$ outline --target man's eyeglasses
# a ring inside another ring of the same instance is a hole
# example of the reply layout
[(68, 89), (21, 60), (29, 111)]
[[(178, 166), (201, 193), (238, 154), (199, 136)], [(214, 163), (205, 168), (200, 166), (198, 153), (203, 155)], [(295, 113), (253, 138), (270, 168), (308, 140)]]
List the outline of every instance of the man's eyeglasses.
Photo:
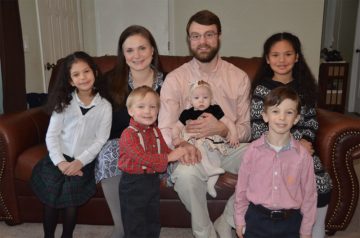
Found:
[(197, 33), (193, 33), (189, 35), (189, 39), (192, 41), (199, 41), (203, 35), (204, 39), (209, 40), (210, 40), (214, 38), (218, 35), (218, 33), (211, 31), (208, 32), (206, 32), (202, 35)]

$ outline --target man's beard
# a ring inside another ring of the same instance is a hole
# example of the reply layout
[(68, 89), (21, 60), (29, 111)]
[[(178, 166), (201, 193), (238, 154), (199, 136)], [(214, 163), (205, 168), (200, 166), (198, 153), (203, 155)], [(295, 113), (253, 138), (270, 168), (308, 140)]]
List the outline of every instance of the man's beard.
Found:
[[(220, 42), (218, 42), (218, 45), (216, 47), (212, 48), (208, 45), (206, 44), (207, 47), (211, 48), (209, 52), (205, 53), (198, 53), (197, 51), (190, 48), (190, 51), (195, 58), (199, 61), (203, 63), (208, 63), (212, 61), (215, 58), (219, 51), (220, 47)], [(198, 46), (198, 48), (200, 47), (202, 46)]]

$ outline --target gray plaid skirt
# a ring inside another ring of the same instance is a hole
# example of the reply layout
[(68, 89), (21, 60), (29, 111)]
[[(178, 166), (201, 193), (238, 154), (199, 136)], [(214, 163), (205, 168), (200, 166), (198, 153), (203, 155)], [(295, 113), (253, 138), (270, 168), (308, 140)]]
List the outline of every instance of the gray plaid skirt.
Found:
[[(35, 166), (32, 172), (31, 181), (30, 181), (32, 189), (41, 202), (51, 207), (60, 208), (79, 206), (88, 201), (96, 192), (96, 186), (94, 176), (94, 171), (95, 161), (87, 165), (82, 168), (83, 176), (69, 176), (63, 175), (61, 171), (53, 163), (48, 154), (44, 159), (40, 160)], [(65, 155), (64, 156), (69, 163), (75, 159)]]

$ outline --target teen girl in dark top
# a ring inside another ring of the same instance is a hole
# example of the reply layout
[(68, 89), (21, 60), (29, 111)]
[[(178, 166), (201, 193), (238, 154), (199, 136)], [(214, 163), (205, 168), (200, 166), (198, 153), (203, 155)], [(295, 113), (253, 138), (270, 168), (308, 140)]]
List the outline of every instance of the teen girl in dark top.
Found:
[(316, 133), (318, 128), (318, 124), (316, 116), (316, 103), (317, 87), (315, 79), (306, 62), (302, 52), (300, 40), (295, 35), (286, 32), (275, 34), (268, 38), (264, 44), (262, 62), (253, 82), (251, 90), (251, 114), (252, 140), (258, 139), (263, 133), (268, 130), (267, 125), (263, 120), (261, 114), (263, 110), (263, 105), (264, 97), (273, 89), (280, 86), (287, 86), (293, 88), (299, 95), (301, 99), (301, 118), (297, 124), (292, 127), (291, 132), (295, 139), (299, 140), (301, 144), (305, 146), (313, 157), (316, 178), (318, 197), (317, 219), (313, 229), (312, 238), (323, 238), (325, 235), (325, 219), (327, 208), (330, 198), (330, 194), (332, 186), (330, 176), (324, 169), (316, 151), (315, 145)]

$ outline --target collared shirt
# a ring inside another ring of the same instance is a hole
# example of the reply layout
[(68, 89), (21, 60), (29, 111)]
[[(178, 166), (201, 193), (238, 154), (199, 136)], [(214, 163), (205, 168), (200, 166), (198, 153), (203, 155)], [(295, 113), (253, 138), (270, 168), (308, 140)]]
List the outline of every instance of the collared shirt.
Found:
[(141, 145), (139, 137), (137, 133), (134, 129), (130, 128), (126, 128), (123, 132), (120, 138), (119, 142), (120, 154), (118, 164), (119, 169), (125, 172), (132, 174), (143, 174), (144, 172), (143, 166), (146, 166), (146, 173), (162, 172), (166, 171), (168, 163), (168, 155), (171, 151), (165, 142), (158, 127), (154, 128), (157, 130), (160, 141), (160, 154), (158, 151), (156, 137), (153, 130), (155, 125), (151, 126), (145, 126), (138, 123), (131, 119), (129, 125), (137, 129), (139, 133), (141, 133), (144, 143), (144, 147)]
[(250, 201), (257, 205), (259, 204), (265, 207), (273, 210), (286, 209), (300, 209), (303, 216), (300, 233), (306, 235), (311, 234), (312, 228), (315, 221), (317, 197), (315, 178), (312, 157), (300, 143), (292, 137), (289, 144), (277, 152), (266, 142), (266, 136), (264, 135), (258, 139), (252, 142), (245, 153), (238, 175), (238, 180), (236, 188), (235, 209), (235, 221), (236, 225), (245, 225), (245, 221), (244, 217)]
[(232, 64), (228, 63), (219, 57), (215, 68), (212, 72), (208, 73), (201, 71), (198, 61), (194, 58), (168, 74), (162, 88), (160, 96), (161, 100), (161, 105), (158, 119), (160, 128), (167, 144), (171, 146), (171, 131), (177, 122), (182, 111), (191, 107), (190, 102), (190, 86), (197, 81), (201, 79), (210, 84), (213, 94), (213, 103), (219, 105), (224, 112), (226, 117), (230, 119), (236, 126), (240, 142), (247, 142), (250, 138), (250, 112), (249, 99), (250, 81), (246, 73)]
[[(90, 104), (91, 105), (86, 106), (82, 103), (74, 91), (69, 105), (61, 113), (53, 112), (50, 121), (46, 136), (46, 143), (49, 155), (54, 164), (55, 165), (66, 160), (63, 155), (64, 154), (79, 160), (84, 166), (93, 161), (109, 137), (111, 125), (112, 111), (111, 104), (97, 93)], [(86, 108), (94, 107), (83, 115), (79, 106)]]

